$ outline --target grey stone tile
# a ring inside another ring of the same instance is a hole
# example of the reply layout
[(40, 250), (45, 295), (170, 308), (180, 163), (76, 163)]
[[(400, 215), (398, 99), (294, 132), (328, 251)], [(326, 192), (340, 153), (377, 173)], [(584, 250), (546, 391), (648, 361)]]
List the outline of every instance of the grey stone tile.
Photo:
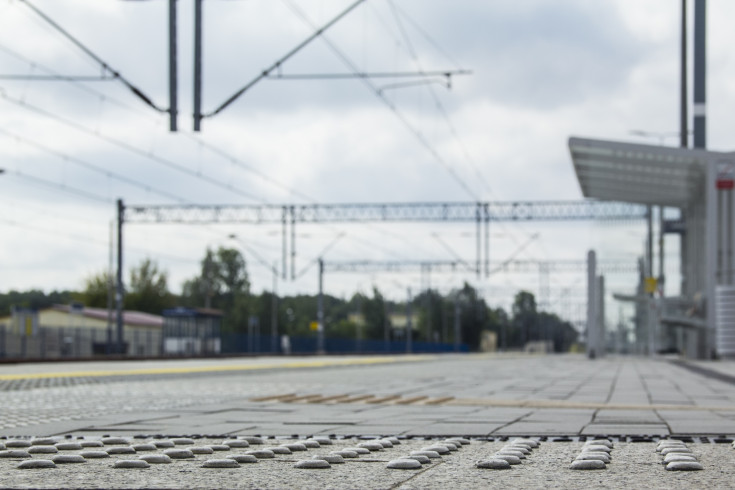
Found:
[(661, 424), (588, 424), (580, 433), (580, 435), (596, 435), (601, 434), (605, 435), (610, 434), (628, 434), (651, 435), (666, 435), (670, 434), (668, 426)]

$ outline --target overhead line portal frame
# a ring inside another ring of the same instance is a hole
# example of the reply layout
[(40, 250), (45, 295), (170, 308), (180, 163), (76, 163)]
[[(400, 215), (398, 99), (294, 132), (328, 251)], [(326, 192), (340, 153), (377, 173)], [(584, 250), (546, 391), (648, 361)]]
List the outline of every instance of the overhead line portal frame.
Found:
[(646, 220), (648, 211), (645, 206), (628, 203), (590, 200), (489, 202), (476, 201), (462, 202), (355, 203), (337, 204), (284, 204), (218, 205), (214, 204), (162, 205), (125, 205), (121, 199), (117, 201), (118, 231), (118, 265), (116, 298), (118, 341), (122, 347), (122, 317), (123, 295), (122, 273), (123, 261), (123, 224), (128, 223), (157, 223), (207, 224), (222, 223), (281, 224), (283, 229), (283, 275), (285, 280), (287, 267), (287, 239), (289, 222), (291, 227), (291, 275), (295, 278), (295, 228), (297, 223), (417, 222), (475, 222), (477, 247), (476, 271), (479, 277), (482, 271), (482, 243), (484, 235), (485, 253), (484, 263), (486, 276), (490, 273), (489, 249), (490, 221), (582, 221), (586, 220), (616, 222), (626, 222)]

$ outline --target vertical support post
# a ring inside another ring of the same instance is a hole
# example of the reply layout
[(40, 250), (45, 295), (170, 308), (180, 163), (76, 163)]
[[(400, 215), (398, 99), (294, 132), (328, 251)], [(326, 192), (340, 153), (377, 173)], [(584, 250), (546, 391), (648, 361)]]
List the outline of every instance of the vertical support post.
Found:
[(406, 353), (412, 353), (412, 333), (413, 329), (412, 322), (412, 299), (411, 290), (410, 286), (407, 290), (407, 300), (406, 313), (407, 317), (406, 330)]
[(288, 246), (287, 233), (287, 214), (288, 210), (287, 206), (283, 206), (282, 209), (282, 268), (282, 277), (284, 281), (287, 279), (287, 272), (288, 268), (287, 253)]
[(201, 110), (202, 69), (202, 0), (194, 0), (194, 67), (194, 80), (193, 91), (194, 105), (193, 110), (194, 112), (193, 119), (194, 117), (193, 128), (195, 132), (199, 132), (202, 117)]
[(664, 241), (665, 237), (664, 228), (665, 224), (664, 215), (664, 206), (659, 206), (659, 232), (658, 241), (659, 249), (658, 253), (659, 257), (658, 266), (658, 283), (662, 298), (663, 297), (665, 277), (665, 245)]
[(695, 0), (694, 25), (694, 102), (693, 108), (694, 118), (694, 148), (706, 148), (706, 0)]
[(605, 283), (604, 276), (597, 276), (597, 306), (596, 310), (597, 314), (596, 350), (599, 357), (603, 357), (606, 352), (606, 340), (605, 317)]
[(317, 315), (318, 331), (317, 329), (318, 339), (317, 344), (318, 354), (325, 354), (324, 329), (324, 308), (323, 287), (324, 265), (324, 260), (320, 257), (318, 261), (319, 273), (318, 306)]
[(276, 354), (277, 348), (278, 324), (278, 310), (277, 283), (278, 275), (277, 262), (274, 262), (273, 267), (273, 285), (272, 294), (271, 317), (271, 352)]
[(114, 221), (111, 220), (109, 230), (109, 252), (108, 273), (107, 314), (107, 331), (105, 349), (105, 354), (109, 355), (111, 353), (112, 343), (113, 319), (113, 314), (115, 291), (115, 283), (113, 278), (114, 264)]
[(704, 346), (700, 346), (699, 358), (711, 359), (716, 351), (716, 312), (715, 295), (718, 275), (717, 264), (718, 245), (717, 240), (717, 196), (718, 192), (716, 188), (717, 162), (713, 159), (707, 161), (707, 165), (705, 189), (706, 210), (705, 233), (705, 258), (706, 316), (706, 323), (707, 327), (705, 333)]
[(295, 273), (296, 267), (295, 263), (296, 257), (296, 224), (295, 207), (290, 205), (291, 221), (291, 279), (294, 280), (296, 275)]
[(481, 276), (481, 259), (482, 261), (481, 252), (482, 229), (481, 208), (481, 204), (477, 202), (476, 209), (476, 272), (478, 280)]
[(680, 145), (683, 149), (688, 147), (688, 94), (687, 77), (688, 73), (687, 58), (687, 10), (686, 8), (688, 0), (681, 0), (681, 52), (680, 75)]
[(170, 131), (177, 132), (178, 100), (177, 75), (177, 9), (176, 0), (169, 0), (169, 92), (169, 103)]
[(647, 229), (646, 252), (646, 277), (653, 277), (653, 207), (650, 205), (648, 205), (646, 215), (647, 213)]
[(593, 250), (589, 250), (587, 257), (587, 331), (586, 348), (588, 358), (593, 359), (597, 356), (596, 348), (597, 340), (597, 305), (596, 254)]
[(484, 211), (485, 229), (485, 277), (489, 279), (490, 273), (490, 223), (489, 204), (485, 202), (483, 206)]
[(116, 316), (117, 338), (117, 345), (116, 354), (124, 354), (124, 333), (123, 310), (124, 298), (123, 275), (123, 235), (124, 213), (125, 208), (122, 199), (117, 199), (117, 288), (115, 297), (116, 301)]
[(459, 348), (461, 341), (461, 333), (460, 316), (461, 308), (459, 300), (459, 294), (455, 295), (454, 306), (454, 341), (453, 343), (455, 352), (459, 352)]

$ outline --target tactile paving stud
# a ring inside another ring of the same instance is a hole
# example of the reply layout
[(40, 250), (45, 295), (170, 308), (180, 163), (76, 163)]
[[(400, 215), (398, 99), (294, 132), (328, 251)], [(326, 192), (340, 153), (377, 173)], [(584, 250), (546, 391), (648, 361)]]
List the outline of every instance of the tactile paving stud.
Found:
[(662, 464), (667, 464), (671, 462), (682, 461), (698, 461), (693, 455), (689, 454), (676, 453), (672, 453), (665, 456)]
[(249, 444), (254, 445), (261, 445), (265, 443), (261, 437), (253, 436), (243, 436), (242, 439), (246, 440)]
[(287, 444), (282, 444), (281, 447), (285, 447), (289, 449), (289, 450), (293, 452), (298, 451), (306, 451), (307, 449), (305, 445), (301, 443), (285, 443)]
[(190, 450), (186, 449), (168, 449), (163, 452), (172, 459), (189, 459), (194, 458), (194, 454)]
[(441, 455), (446, 454), (448, 454), (450, 451), (446, 446), (442, 445), (430, 445), (432, 446), (427, 446), (420, 449), (423, 451), (434, 451)]
[(19, 469), (35, 469), (52, 468), (56, 468), (56, 465), (52, 460), (36, 459), (22, 461), (17, 467)]
[(53, 457), (52, 456), (52, 461), (57, 464), (68, 464), (85, 463), (86, 459), (82, 456), (78, 454), (59, 454)]
[(228, 440), (224, 440), (222, 444), (227, 446), (231, 448), (245, 448), (250, 446), (250, 444), (247, 440), (241, 439), (232, 439)]
[(11, 458), (16, 459), (20, 458), (23, 459), (32, 458), (31, 454), (27, 451), (22, 449), (11, 449), (5, 450), (0, 451), (0, 458)]
[(521, 464), (521, 459), (516, 456), (507, 454), (497, 453), (491, 458), (496, 459), (501, 459), (506, 461), (510, 464), (512, 465), (516, 465)]
[(582, 452), (574, 459), (578, 461), (591, 460), (598, 460), (603, 462), (607, 464), (611, 461), (610, 457), (607, 453), (599, 452)]
[(358, 446), (359, 447), (366, 449), (373, 452), (378, 451), (382, 451), (384, 450), (384, 446), (380, 443), (376, 441), (366, 441), (368, 442), (359, 443)]
[(153, 464), (167, 464), (172, 463), (173, 460), (166, 454), (148, 454), (139, 456), (139, 459), (148, 463)]
[(295, 463), (294, 467), (304, 469), (323, 469), (332, 468), (329, 462), (325, 460), (321, 459), (311, 459), (309, 460), (302, 460)]
[(228, 455), (227, 458), (232, 459), (238, 462), (239, 463), (257, 463), (259, 459), (252, 455), (248, 454), (236, 454), (234, 455)]
[(240, 464), (233, 459), (227, 458), (223, 459), (212, 459), (204, 461), (201, 467), (208, 468), (239, 468)]
[(195, 443), (193, 439), (189, 438), (172, 438), (171, 441), (174, 445), (194, 445)]
[(510, 469), (511, 467), (510, 463), (504, 459), (500, 459), (494, 458), (494, 459), (479, 461), (475, 464), (477, 468), (486, 469)]
[(257, 450), (252, 450), (245, 453), (254, 456), (258, 459), (271, 459), (275, 457), (275, 453), (273, 451), (265, 449), (261, 449)]
[(336, 454), (330, 454), (332, 453), (324, 455), (316, 455), (312, 456), (312, 459), (321, 459), (326, 461), (331, 464), (344, 464), (345, 462), (344, 458), (340, 455)]
[(275, 454), (283, 455), (287, 455), (292, 454), (292, 452), (288, 447), (280, 446), (275, 446), (273, 447), (268, 447), (265, 449), (269, 450)]
[(357, 453), (358, 455), (362, 455), (369, 454), (371, 450), (361, 447), (348, 447), (344, 449), (346, 450), (353, 451)]
[(4, 442), (5, 447), (8, 448), (27, 448), (31, 446), (31, 441), (27, 440), (19, 439), (15, 439), (11, 440), (8, 440)]
[(213, 454), (215, 450), (211, 447), (207, 446), (193, 446), (188, 448), (188, 450), (192, 452), (194, 454)]
[(318, 441), (314, 440), (304, 440), (306, 441), (301, 441), (301, 445), (302, 444), (308, 449), (314, 449), (319, 448), (322, 446), (321, 445)]
[(110, 456), (107, 451), (99, 450), (88, 450), (80, 452), (80, 455), (86, 459), (94, 459), (109, 458)]
[(121, 460), (115, 462), (113, 466), (114, 468), (125, 469), (129, 468), (132, 469), (136, 468), (141, 469), (150, 468), (150, 464), (143, 460)]
[(699, 462), (695, 461), (674, 461), (676, 462), (671, 462), (666, 465), (666, 470), (671, 471), (696, 471), (703, 470), (703, 466)]
[(411, 451), (410, 454), (412, 456), (425, 456), (431, 459), (439, 459), (442, 457), (441, 456), (438, 452), (434, 451), (425, 451), (421, 450), (423, 451)]
[(59, 442), (57, 439), (49, 437), (38, 437), (40, 438), (35, 438), (31, 439), (31, 445), (36, 446), (46, 446), (53, 445), (58, 442)]
[(157, 441), (153, 441), (153, 445), (160, 449), (173, 448), (175, 445), (172, 441), (168, 440), (155, 440)]
[(107, 449), (106, 450), (110, 455), (131, 454), (135, 454), (136, 450), (133, 448), (129, 446), (114, 446)]
[(135, 444), (131, 446), (136, 452), (155, 451), (158, 449), (154, 444), (148, 443), (144, 443), (140, 444)]
[(422, 464), (418, 461), (414, 459), (395, 459), (387, 463), (386, 467), (392, 469), (409, 469), (413, 470), (422, 468)]
[(104, 444), (100, 441), (82, 441), (80, 443), (83, 448), (97, 448), (104, 447)]
[(83, 447), (80, 443), (76, 442), (59, 442), (54, 445), (54, 447), (58, 450), (62, 451), (67, 450), (79, 450), (83, 449)]
[(101, 442), (105, 445), (128, 445), (132, 442), (131, 441), (125, 438), (119, 437), (102, 437)]
[(409, 459), (414, 459), (418, 461), (423, 464), (428, 464), (432, 461), (429, 457), (422, 455), (412, 455), (414, 456), (409, 455), (402, 458)]
[(606, 465), (603, 461), (597, 460), (576, 460), (571, 463), (569, 468), (573, 470), (599, 470), (606, 469)]
[(54, 446), (45, 445), (41, 446), (33, 446), (27, 449), (29, 454), (54, 454), (58, 453), (58, 449)]

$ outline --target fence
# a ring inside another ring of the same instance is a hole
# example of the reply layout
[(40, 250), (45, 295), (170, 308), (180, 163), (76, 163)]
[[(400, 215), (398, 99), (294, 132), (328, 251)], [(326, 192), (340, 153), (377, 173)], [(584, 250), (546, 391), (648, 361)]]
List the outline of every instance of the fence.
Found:
[[(35, 335), (23, 335), (7, 326), (0, 324), (0, 360), (21, 359), (79, 359), (100, 357), (117, 352), (116, 338), (105, 329), (77, 327), (39, 327)], [(288, 346), (284, 346), (281, 338), (277, 338), (275, 343), (270, 335), (221, 334), (221, 354), (312, 354), (318, 351), (317, 339), (313, 337), (289, 337)], [(373, 353), (394, 354), (407, 353), (406, 341), (363, 340), (339, 338), (325, 338), (325, 350), (327, 354), (350, 354)], [(148, 329), (125, 328), (123, 353), (128, 356), (145, 357), (155, 357), (164, 356), (162, 332)], [(419, 342), (413, 341), (411, 347), (411, 353), (435, 353), (456, 351), (454, 344)], [(468, 346), (461, 343), (458, 347), (458, 352), (468, 352)]]
[[(25, 335), (17, 332), (8, 326), (0, 325), (0, 359), (51, 359), (74, 358), (91, 358), (116, 352), (117, 348), (114, 336), (110, 336), (105, 329), (77, 327), (39, 327), (35, 335)], [(144, 357), (159, 356), (161, 352), (161, 333), (150, 329), (129, 328), (125, 330), (124, 341), (124, 351), (127, 355)]]
[[(280, 337), (274, 341), (272, 336), (228, 333), (222, 335), (222, 353), (234, 354), (239, 353), (248, 353), (255, 354), (259, 353), (284, 354), (288, 353), (297, 354), (309, 354), (318, 352), (317, 337), (289, 337), (288, 341), (289, 347), (284, 346)], [(393, 354), (404, 353), (408, 351), (406, 341), (363, 340), (340, 338), (324, 338), (325, 354), (350, 354), (373, 353)], [(442, 343), (420, 342), (413, 341), (409, 350), (413, 353), (430, 353), (455, 352), (455, 344)], [(467, 344), (459, 344), (457, 351), (462, 352), (469, 352)]]

